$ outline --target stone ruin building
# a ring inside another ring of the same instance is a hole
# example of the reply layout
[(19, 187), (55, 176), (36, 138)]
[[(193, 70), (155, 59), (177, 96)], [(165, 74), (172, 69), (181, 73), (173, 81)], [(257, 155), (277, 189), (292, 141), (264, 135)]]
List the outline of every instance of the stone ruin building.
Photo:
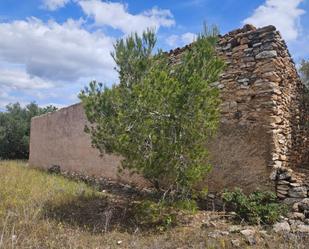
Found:
[[(276, 190), (278, 197), (283, 199), (307, 197), (309, 189), (306, 182), (309, 177), (309, 141), (304, 122), (309, 119), (303, 107), (302, 98), (303, 87), (286, 45), (280, 34), (273, 25), (257, 29), (249, 24), (245, 26), (220, 37), (217, 48), (218, 53), (225, 61), (227, 66), (219, 81), (212, 83), (213, 87), (219, 88), (222, 101), (220, 127), (216, 136), (207, 144), (210, 154), (213, 169), (207, 180), (210, 192), (219, 192), (226, 188), (240, 187), (248, 192), (258, 189)], [(114, 155), (105, 155), (99, 158), (99, 152), (91, 146), (91, 142), (88, 134), (84, 133), (84, 127), (87, 121), (81, 104), (75, 104), (55, 112), (33, 118), (31, 125), (30, 154), (29, 164), (33, 166), (46, 169), (54, 165), (58, 165), (65, 171), (105, 178), (139, 186), (144, 186), (148, 183), (139, 176), (127, 174), (119, 175), (116, 170), (122, 158)], [(180, 54), (190, 46), (176, 49), (170, 52), (171, 63), (176, 63)]]

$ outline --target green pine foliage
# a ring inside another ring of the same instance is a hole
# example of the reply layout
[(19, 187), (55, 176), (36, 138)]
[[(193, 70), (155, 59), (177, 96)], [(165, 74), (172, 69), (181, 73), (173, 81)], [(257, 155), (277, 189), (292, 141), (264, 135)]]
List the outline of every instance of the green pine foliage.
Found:
[(170, 65), (169, 55), (160, 51), (153, 53), (157, 38), (152, 30), (145, 31), (141, 37), (136, 34), (120, 40), (115, 45), (115, 51), (112, 55), (116, 63), (120, 81), (118, 85), (108, 88), (97, 82), (93, 82), (81, 92), (80, 97), (91, 125), (85, 128), (91, 135), (93, 145), (103, 153), (113, 153), (123, 156), (122, 169), (128, 169), (141, 174), (158, 188), (168, 192), (175, 192), (184, 198), (192, 193), (192, 187), (205, 176), (211, 167), (207, 162), (208, 154), (205, 145), (207, 139), (214, 134), (217, 128), (219, 119), (219, 103), (218, 90), (210, 87), (210, 83), (217, 81), (224, 67), (223, 61), (216, 56), (215, 48), (218, 33), (214, 29), (200, 34), (196, 41), (180, 56), (179, 64)]

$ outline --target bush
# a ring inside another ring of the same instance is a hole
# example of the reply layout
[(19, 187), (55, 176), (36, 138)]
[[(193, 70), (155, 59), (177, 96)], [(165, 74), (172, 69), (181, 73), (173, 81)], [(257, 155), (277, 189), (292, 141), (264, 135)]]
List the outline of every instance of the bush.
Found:
[(178, 217), (184, 213), (189, 214), (195, 213), (197, 210), (197, 203), (193, 200), (185, 199), (187, 200), (169, 201), (163, 201), (163, 200), (156, 202), (149, 200), (143, 201), (134, 205), (133, 211), (135, 219), (136, 219), (137, 223), (143, 227), (150, 227), (155, 228), (158, 230), (165, 230), (169, 228), (178, 224)]
[(276, 195), (274, 193), (267, 191), (264, 192), (260, 191), (256, 191), (247, 196), (240, 189), (236, 189), (232, 192), (227, 192), (223, 193), (223, 200), (230, 208), (236, 212), (238, 220), (244, 220), (252, 224), (272, 224), (279, 220), (281, 216), (287, 214), (287, 207), (283, 204), (278, 202)]
[(206, 141), (216, 130), (219, 119), (219, 103), (218, 90), (211, 88), (209, 84), (218, 80), (219, 75), (224, 66), (223, 61), (216, 56), (215, 47), (217, 39), (217, 33), (213, 30), (200, 36), (181, 56), (179, 63), (171, 66), (167, 53), (158, 52), (155, 56), (152, 51), (155, 46), (155, 34), (151, 31), (145, 32), (141, 38), (136, 34), (121, 40), (116, 43), (113, 57), (117, 65), (120, 80), (119, 84), (109, 89), (96, 82), (91, 82), (88, 88), (81, 92), (80, 96), (88, 119), (92, 125), (86, 129), (91, 135), (93, 145), (103, 153), (115, 153), (123, 156), (122, 167), (141, 174), (158, 188), (170, 192), (176, 192), (184, 197), (189, 196), (193, 185), (203, 178), (211, 168), (207, 163), (208, 155), (205, 145)]

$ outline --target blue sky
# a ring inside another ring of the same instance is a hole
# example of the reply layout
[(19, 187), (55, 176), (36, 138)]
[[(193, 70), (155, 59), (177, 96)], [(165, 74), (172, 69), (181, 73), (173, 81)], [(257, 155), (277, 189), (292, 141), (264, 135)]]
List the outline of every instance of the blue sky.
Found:
[(196, 34), (201, 31), (204, 20), (210, 24), (215, 24), (219, 26), (222, 34), (242, 26), (246, 23), (251, 23), (258, 27), (273, 24), (279, 29), (282, 35), (287, 42), (292, 55), (296, 62), (303, 58), (309, 59), (309, 0), (180, 0), (159, 1), (125, 0), (119, 1), (83, 0), (0, 0), (0, 111), (4, 108), (6, 104), (18, 101), (23, 105), (35, 100), (41, 106), (53, 104), (59, 107), (69, 105), (78, 101), (77, 95), (81, 89), (94, 79), (109, 85), (117, 82), (117, 75), (113, 69), (114, 64), (110, 54), (116, 39), (123, 37), (135, 31), (140, 32), (150, 26), (156, 29), (158, 38), (158, 47), (168, 50), (192, 42)]

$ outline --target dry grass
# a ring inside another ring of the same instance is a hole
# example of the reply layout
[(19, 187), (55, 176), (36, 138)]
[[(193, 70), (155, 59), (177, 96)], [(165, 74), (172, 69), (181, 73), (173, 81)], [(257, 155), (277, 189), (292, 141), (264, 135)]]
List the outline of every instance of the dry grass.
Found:
[[(0, 161), (0, 249), (19, 248), (33, 248), (38, 249), (53, 248), (57, 249), (64, 248), (80, 249), (85, 248), (150, 248), (154, 249), (169, 248), (232, 248), (231, 239), (239, 238), (242, 248), (305, 248), (306, 242), (300, 237), (289, 239), (283, 237), (270, 235), (262, 240), (256, 245), (249, 247), (238, 234), (234, 234), (212, 238), (207, 235), (219, 228), (183, 227), (177, 227), (162, 233), (156, 233), (148, 231), (141, 231), (130, 213), (130, 205), (135, 197), (103, 193), (83, 183), (71, 181), (60, 176), (50, 175), (40, 171), (27, 168), (26, 162), (6, 161)], [(118, 240), (123, 242), (118, 244)]]

